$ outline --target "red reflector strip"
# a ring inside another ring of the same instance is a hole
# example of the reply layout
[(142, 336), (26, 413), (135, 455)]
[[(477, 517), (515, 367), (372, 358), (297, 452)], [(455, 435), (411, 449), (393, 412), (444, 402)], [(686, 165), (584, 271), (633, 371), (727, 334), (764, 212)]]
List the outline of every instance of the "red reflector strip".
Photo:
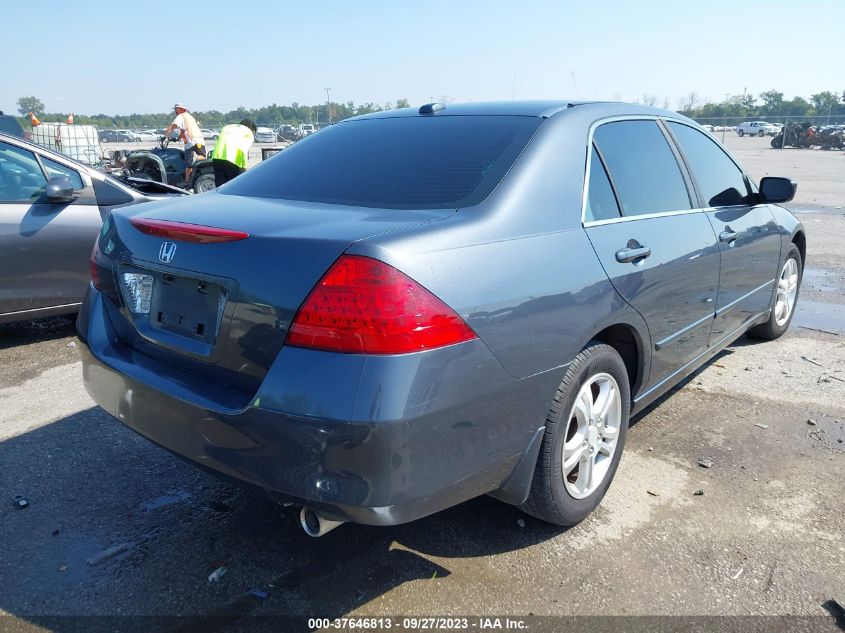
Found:
[(136, 217), (130, 219), (130, 223), (138, 230), (146, 234), (175, 241), (195, 243), (219, 243), (237, 241), (247, 238), (249, 234), (241, 231), (172, 221)]

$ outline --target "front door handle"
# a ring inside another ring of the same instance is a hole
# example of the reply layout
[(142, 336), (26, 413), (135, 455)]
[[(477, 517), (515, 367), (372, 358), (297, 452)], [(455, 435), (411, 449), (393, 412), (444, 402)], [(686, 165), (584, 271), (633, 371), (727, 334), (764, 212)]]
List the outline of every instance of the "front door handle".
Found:
[(720, 241), (725, 242), (731, 242), (735, 240), (738, 236), (737, 232), (731, 230), (729, 226), (725, 228), (727, 229), (720, 233), (719, 236)]
[(641, 246), (636, 247), (630, 247), (622, 249), (616, 252), (616, 260), (620, 263), (631, 263), (649, 257), (651, 253), (650, 247)]

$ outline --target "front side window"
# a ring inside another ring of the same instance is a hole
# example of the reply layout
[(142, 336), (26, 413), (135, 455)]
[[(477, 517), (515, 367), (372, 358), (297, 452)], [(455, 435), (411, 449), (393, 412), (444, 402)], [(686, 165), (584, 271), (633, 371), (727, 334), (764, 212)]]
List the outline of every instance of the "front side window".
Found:
[(49, 178), (65, 176), (72, 182), (75, 190), (79, 190), (83, 189), (83, 182), (78, 172), (70, 168), (43, 156), (41, 156), (41, 161)]
[(682, 173), (668, 142), (655, 120), (631, 120), (607, 123), (599, 126), (594, 133), (594, 140), (605, 160), (605, 164), (616, 188), (623, 216), (631, 216), (672, 211), (687, 210), (692, 208)]
[(677, 140), (691, 171), (702, 199), (702, 204), (708, 207), (716, 207), (738, 205), (747, 205), (750, 193), (743, 173), (722, 149), (712, 140), (700, 132), (686, 125), (670, 122), (668, 126)]
[(468, 207), (483, 201), (500, 182), (543, 121), (540, 117), (510, 116), (437, 116), (427, 117), (403, 117), (349, 121), (331, 126), (311, 135), (245, 173), (218, 190), (221, 194), (252, 196), (312, 202), (391, 209), (424, 209)]
[(0, 202), (32, 202), (43, 193), (46, 179), (33, 153), (9, 144), (0, 142)]
[(594, 145), (591, 150), (590, 169), (585, 216), (585, 221), (596, 221), (616, 218), (620, 216), (618, 205), (612, 187), (601, 159)]

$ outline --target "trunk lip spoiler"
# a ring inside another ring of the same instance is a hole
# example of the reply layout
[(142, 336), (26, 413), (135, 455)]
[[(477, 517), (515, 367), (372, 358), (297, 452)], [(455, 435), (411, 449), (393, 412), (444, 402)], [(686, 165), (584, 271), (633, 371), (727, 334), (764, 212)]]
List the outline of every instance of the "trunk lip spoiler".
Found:
[(164, 239), (174, 241), (204, 244), (215, 243), (225, 243), (243, 240), (249, 237), (249, 233), (237, 230), (176, 221), (142, 217), (136, 217), (129, 218), (130, 224), (137, 230), (145, 234)]

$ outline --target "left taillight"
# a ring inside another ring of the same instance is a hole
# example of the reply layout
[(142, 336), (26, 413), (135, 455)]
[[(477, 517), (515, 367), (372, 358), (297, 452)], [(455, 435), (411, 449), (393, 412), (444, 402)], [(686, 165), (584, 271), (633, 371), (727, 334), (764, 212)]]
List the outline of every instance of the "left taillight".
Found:
[(89, 263), (90, 264), (91, 282), (94, 287), (99, 290), (102, 289), (101, 281), (98, 263), (97, 264), (98, 255), (100, 255), (99, 242), (99, 236), (95, 241), (92, 250)]

